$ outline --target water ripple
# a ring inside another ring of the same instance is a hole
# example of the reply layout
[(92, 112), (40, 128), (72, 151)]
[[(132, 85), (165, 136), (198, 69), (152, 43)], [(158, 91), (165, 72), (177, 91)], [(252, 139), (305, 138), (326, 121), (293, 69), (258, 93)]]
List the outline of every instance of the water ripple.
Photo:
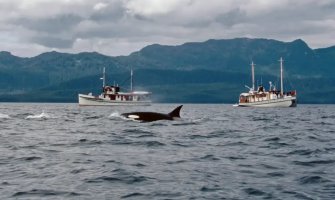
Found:
[(135, 197), (135, 198), (139, 197), (146, 196), (145, 194), (137, 192), (133, 192), (135, 193), (131, 193), (123, 196), (120, 198), (126, 199), (127, 198), (131, 198)]
[(148, 178), (144, 176), (115, 176), (117, 177), (111, 176), (101, 176), (103, 177), (99, 177), (91, 179), (86, 180), (87, 183), (107, 182), (116, 183), (133, 184), (145, 181), (149, 180), (148, 179)]
[[(0, 107), (0, 171), (0, 199), (126, 199), (311, 199), (335, 199), (335, 170), (334, 166), (335, 138), (335, 105), (301, 105), (292, 109), (277, 109), (235, 108), (230, 105), (218, 104), (185, 104), (181, 113), (182, 121), (160, 121), (149, 123), (139, 123), (122, 119), (119, 113), (138, 111), (155, 111), (164, 113), (176, 106), (169, 104), (156, 104), (146, 107), (80, 107), (76, 104), (12, 104), (2, 103)], [(50, 118), (43, 118), (42, 113), (48, 114)], [(25, 119), (30, 115), (36, 118)]]
[(51, 190), (35, 189), (33, 189), (29, 191), (24, 191), (16, 192), (16, 193), (12, 195), (12, 197), (31, 196), (45, 197), (50, 196), (67, 196), (69, 197), (74, 196), (78, 196), (82, 195), (80, 193), (72, 192), (59, 191)]
[(331, 164), (335, 163), (335, 160), (313, 160), (311, 161), (293, 161), (294, 164), (299, 165), (305, 166), (314, 167), (318, 165), (324, 165)]
[(300, 184), (318, 184), (327, 182), (331, 182), (331, 181), (324, 178), (320, 176), (305, 176), (303, 177), (298, 180)]

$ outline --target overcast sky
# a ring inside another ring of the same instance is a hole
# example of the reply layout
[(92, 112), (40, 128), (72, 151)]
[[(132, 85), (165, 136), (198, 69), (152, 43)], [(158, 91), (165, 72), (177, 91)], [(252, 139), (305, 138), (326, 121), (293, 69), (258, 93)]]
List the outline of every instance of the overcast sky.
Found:
[(69, 52), (73, 53), (94, 51), (112, 56), (127, 55), (150, 44), (156, 43), (170, 45), (176, 45), (188, 42), (201, 42), (210, 39), (228, 39), (240, 37), (277, 39), (283, 41), (291, 41), (299, 38), (304, 40), (312, 48), (328, 47), (335, 45), (335, 0), (0, 0), (0, 51), (9, 51), (18, 56), (30, 57), (49, 51)]

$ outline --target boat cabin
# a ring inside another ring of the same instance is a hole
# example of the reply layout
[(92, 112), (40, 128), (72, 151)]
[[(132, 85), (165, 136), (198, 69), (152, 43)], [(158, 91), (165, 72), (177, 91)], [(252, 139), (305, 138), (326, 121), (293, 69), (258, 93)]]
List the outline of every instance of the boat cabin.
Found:
[(103, 89), (103, 93), (108, 94), (116, 94), (120, 91), (120, 87), (118, 86), (104, 86)]
[(149, 100), (150, 93), (148, 92), (120, 92), (120, 87), (118, 86), (106, 86), (104, 87), (103, 88), (103, 93), (99, 97), (107, 100), (120, 101), (140, 101)]

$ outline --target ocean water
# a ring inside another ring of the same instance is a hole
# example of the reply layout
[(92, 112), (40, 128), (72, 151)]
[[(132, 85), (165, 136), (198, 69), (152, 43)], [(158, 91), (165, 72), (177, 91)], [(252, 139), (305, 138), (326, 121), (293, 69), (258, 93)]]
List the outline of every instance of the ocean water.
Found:
[(148, 123), (141, 123), (121, 118), (119, 113), (135, 111), (153, 111), (167, 113), (180, 104), (156, 104), (146, 107), (79, 107), (75, 104), (32, 104), (0, 103), (0, 199), (177, 199), (335, 199), (335, 105), (300, 105), (296, 108), (265, 109), (255, 108), (238, 108), (225, 104), (185, 104), (181, 112), (182, 119), (177, 121), (160, 121)]

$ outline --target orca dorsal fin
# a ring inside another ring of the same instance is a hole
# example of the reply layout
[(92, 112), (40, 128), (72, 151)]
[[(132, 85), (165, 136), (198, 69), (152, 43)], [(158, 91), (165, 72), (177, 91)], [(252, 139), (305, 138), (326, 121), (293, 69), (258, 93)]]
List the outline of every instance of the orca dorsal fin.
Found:
[(173, 117), (177, 117), (180, 118), (180, 111), (183, 105), (181, 105), (179, 106), (173, 110), (173, 111), (168, 114), (169, 116), (173, 118)]

